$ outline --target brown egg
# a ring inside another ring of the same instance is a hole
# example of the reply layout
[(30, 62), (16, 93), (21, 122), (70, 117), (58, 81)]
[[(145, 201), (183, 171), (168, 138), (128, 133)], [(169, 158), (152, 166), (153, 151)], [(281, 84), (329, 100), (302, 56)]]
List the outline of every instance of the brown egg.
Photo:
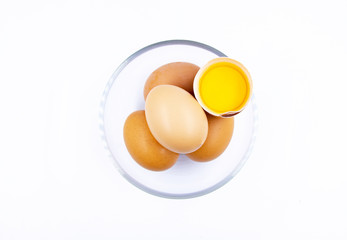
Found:
[(147, 122), (150, 130), (154, 138), (164, 147), (174, 152), (184, 154), (194, 152), (203, 145), (208, 133), (208, 121), (205, 113), (194, 97), (186, 91), (176, 86), (170, 85), (160, 85), (151, 90), (147, 98), (145, 105), (145, 113)]
[(167, 169), (173, 166), (180, 155), (170, 151), (165, 148), (158, 143), (152, 135), (149, 129), (147, 124), (145, 115), (145, 111), (141, 110), (132, 113), (128, 117), (125, 122), (123, 130), (123, 135), (126, 146), (129, 152), (132, 157), (138, 164), (147, 169), (155, 171), (162, 171)]
[(162, 66), (155, 70), (148, 78), (145, 84), (144, 89), (144, 98), (146, 98), (151, 89), (156, 86), (165, 84), (166, 85), (174, 85), (182, 88), (190, 93), (194, 96), (193, 85), (194, 78), (199, 69), (199, 67), (191, 63), (183, 62), (173, 62)]
[(198, 150), (186, 155), (191, 159), (196, 161), (203, 162), (210, 161), (216, 158), (223, 153), (229, 144), (233, 134), (234, 124), (234, 117), (228, 118), (224, 118), (213, 116), (206, 113), (208, 121), (208, 134), (206, 139), (204, 143)]

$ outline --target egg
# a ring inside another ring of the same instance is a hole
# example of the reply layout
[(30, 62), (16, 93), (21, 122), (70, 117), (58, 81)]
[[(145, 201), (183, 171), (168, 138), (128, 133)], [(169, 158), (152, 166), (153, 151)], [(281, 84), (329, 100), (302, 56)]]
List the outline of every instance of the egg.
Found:
[(155, 70), (148, 78), (145, 84), (144, 89), (144, 97), (145, 99), (152, 88), (159, 85), (174, 85), (180, 87), (184, 89), (193, 95), (194, 93), (193, 88), (193, 84), (194, 78), (199, 69), (199, 67), (191, 63), (183, 62), (173, 62), (164, 65)]
[(192, 152), (198, 149), (204, 142), (207, 136), (208, 130), (208, 124), (206, 114), (194, 97), (190, 93), (179, 87), (171, 85), (159, 85), (152, 89), (148, 95), (145, 104), (145, 109), (146, 119), (150, 130), (155, 139), (164, 147), (174, 152), (183, 154)]
[(251, 77), (247, 69), (238, 61), (225, 57), (220, 57), (211, 60), (198, 71), (193, 82), (194, 95), (205, 111), (215, 116), (230, 117), (240, 113), (246, 106), (248, 104), (252, 94), (253, 85)]
[(129, 152), (132, 157), (138, 164), (147, 169), (155, 171), (162, 171), (168, 169), (174, 165), (179, 156), (179, 154), (173, 152), (168, 150), (158, 143), (152, 135), (149, 129), (146, 121), (145, 112), (142, 110), (131, 113), (128, 117), (125, 122), (123, 130), (123, 135), (126, 146)]
[(213, 116), (207, 113), (208, 125), (208, 135), (204, 143), (198, 150), (186, 155), (191, 159), (196, 161), (203, 162), (210, 161), (216, 158), (222, 154), (228, 146), (233, 134), (234, 126), (234, 117), (228, 118), (224, 118)]

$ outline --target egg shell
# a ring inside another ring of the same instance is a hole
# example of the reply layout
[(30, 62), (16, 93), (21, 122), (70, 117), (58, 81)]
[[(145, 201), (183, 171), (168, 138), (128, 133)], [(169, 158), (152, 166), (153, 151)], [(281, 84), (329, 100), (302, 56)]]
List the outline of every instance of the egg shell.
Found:
[(222, 154), (228, 146), (232, 138), (234, 127), (234, 117), (228, 118), (224, 118), (213, 116), (207, 113), (208, 125), (208, 135), (204, 143), (198, 150), (186, 155), (191, 159), (196, 161), (203, 162), (210, 161), (216, 158)]
[(123, 135), (126, 146), (129, 152), (132, 157), (138, 164), (147, 169), (155, 171), (162, 171), (167, 169), (173, 166), (180, 155), (168, 150), (158, 143), (152, 135), (149, 129), (146, 121), (145, 112), (142, 110), (131, 113), (128, 117), (125, 122), (123, 130)]
[(198, 149), (204, 142), (207, 136), (208, 130), (208, 124), (205, 112), (203, 110), (199, 104), (191, 94), (181, 88), (171, 85), (159, 85), (151, 90), (147, 97), (145, 105), (145, 112), (148, 125), (152, 134), (157, 141), (166, 148), (174, 152), (181, 153), (189, 153)]
[(194, 64), (185, 62), (173, 62), (164, 65), (155, 70), (148, 78), (145, 84), (144, 89), (144, 98), (146, 98), (151, 89), (159, 85), (174, 85), (180, 87), (184, 89), (193, 95), (194, 94), (193, 87), (193, 82), (196, 74), (199, 70), (199, 67)]

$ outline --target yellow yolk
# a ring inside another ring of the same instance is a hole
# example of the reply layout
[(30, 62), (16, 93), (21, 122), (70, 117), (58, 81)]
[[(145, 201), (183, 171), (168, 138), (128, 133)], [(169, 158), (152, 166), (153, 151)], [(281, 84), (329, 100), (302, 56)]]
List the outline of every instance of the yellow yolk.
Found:
[(200, 79), (199, 86), (199, 90), (201, 99), (206, 106), (208, 108), (214, 112), (221, 114), (230, 111), (237, 111), (241, 109), (247, 101), (249, 97), (250, 91), (250, 85), (247, 77), (241, 69), (237, 66), (231, 63), (227, 62), (219, 62), (212, 65), (205, 71)]

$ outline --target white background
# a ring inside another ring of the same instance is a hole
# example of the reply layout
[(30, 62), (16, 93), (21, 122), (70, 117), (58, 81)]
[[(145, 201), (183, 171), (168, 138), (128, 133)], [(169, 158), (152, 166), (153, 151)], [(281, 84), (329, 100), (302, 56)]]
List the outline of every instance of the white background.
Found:
[[(258, 1), (196, 1), (180, 0), (164, 2), (159, 0), (133, 1), (101, 0), (75, 1), (8, 1), (0, 0), (0, 225), (0, 239), (212, 239), (347, 239), (347, 207), (346, 104), (347, 58), (347, 1), (274, 1), (270, 0)], [(98, 108), (103, 89), (114, 70), (129, 55), (148, 44), (169, 39), (187, 39), (209, 44), (244, 64), (252, 74), (260, 119), (259, 131), (253, 154), (236, 178), (220, 189), (203, 197), (186, 200), (172, 200), (155, 197), (135, 188), (118, 173), (103, 148), (98, 131)]]

